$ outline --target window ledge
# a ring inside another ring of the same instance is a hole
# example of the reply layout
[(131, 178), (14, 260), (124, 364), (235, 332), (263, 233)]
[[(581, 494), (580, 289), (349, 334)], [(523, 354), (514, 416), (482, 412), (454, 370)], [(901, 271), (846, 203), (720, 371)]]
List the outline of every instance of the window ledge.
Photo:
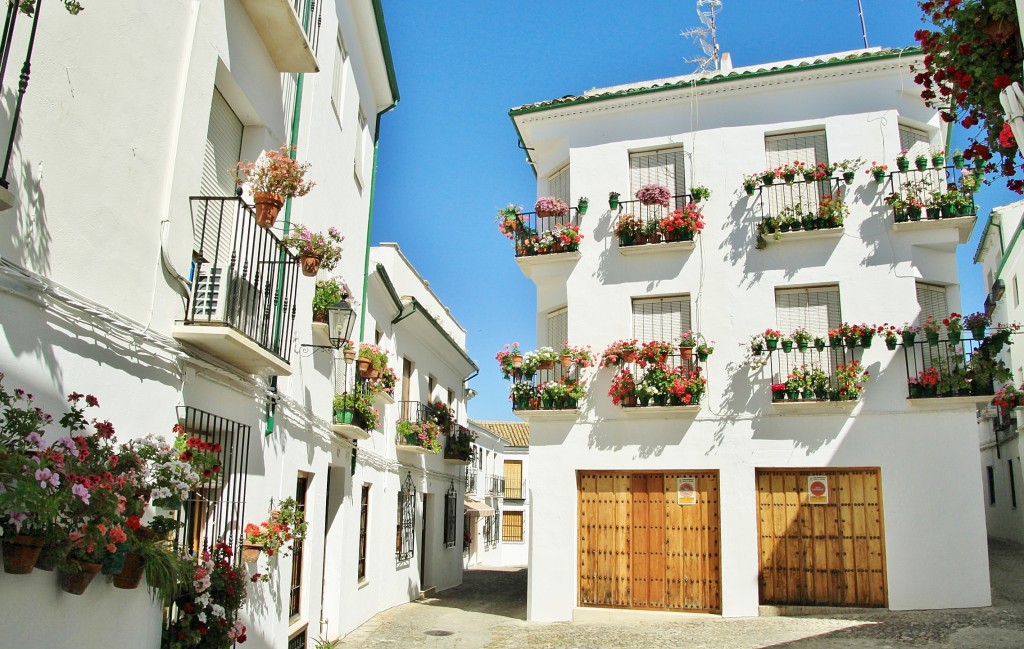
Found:
[(288, 630), (288, 636), (289, 640), (293, 638), (297, 635), (308, 630), (308, 622), (300, 616), (296, 616), (294, 620), (290, 620)]
[(677, 406), (647, 406), (621, 407), (621, 411), (629, 418), (642, 419), (658, 419), (691, 418), (695, 416), (700, 411), (701, 405), (697, 405)]
[(773, 401), (771, 405), (774, 412), (792, 414), (818, 412), (825, 412), (848, 411), (853, 410), (856, 405), (860, 403), (860, 399), (854, 399), (852, 400), (820, 401)]
[(663, 253), (671, 253), (690, 252), (694, 250), (696, 246), (695, 241), (691, 240), (689, 241), (680, 241), (625, 245), (619, 245), (619, 253), (625, 256), (644, 255)]
[(393, 395), (385, 392), (380, 392), (375, 395), (375, 398), (381, 403), (386, 405), (390, 405), (395, 403), (395, 399)]
[(775, 239), (776, 235), (771, 233), (762, 235), (765, 240), (769, 245), (773, 243), (782, 243), (796, 241), (802, 241), (820, 239), (837, 239), (842, 238), (844, 231), (844, 227), (836, 227), (811, 230), (803, 230), (784, 232), (778, 232), (779, 239)]
[(332, 432), (342, 437), (350, 439), (363, 440), (370, 438), (370, 432), (352, 424), (334, 423), (331, 426)]
[(922, 409), (937, 410), (961, 410), (968, 406), (975, 407), (978, 405), (988, 404), (992, 399), (993, 395), (968, 395), (966, 396), (942, 397), (925, 397), (907, 398), (906, 401), (913, 407)]
[(0, 211), (5, 211), (11, 208), (15, 205), (15, 198), (12, 192), (0, 186)]
[(952, 217), (936, 219), (929, 219), (923, 218), (917, 221), (894, 222), (892, 230), (898, 232), (905, 232), (956, 228), (959, 232), (959, 243), (966, 243), (969, 239), (974, 228), (977, 217), (972, 215), (968, 216)]
[(541, 255), (533, 255), (516, 257), (516, 261), (524, 275), (534, 281), (539, 277), (549, 276), (557, 274), (567, 274), (583, 256), (579, 251), (552, 253)]
[(433, 455), (437, 455), (437, 453), (423, 447), (415, 445), (403, 444), (397, 444), (395, 449), (399, 452), (404, 452), (414, 454)]
[(538, 410), (516, 410), (512, 412), (514, 414), (527, 421), (575, 421), (580, 415), (580, 409), (560, 409)]

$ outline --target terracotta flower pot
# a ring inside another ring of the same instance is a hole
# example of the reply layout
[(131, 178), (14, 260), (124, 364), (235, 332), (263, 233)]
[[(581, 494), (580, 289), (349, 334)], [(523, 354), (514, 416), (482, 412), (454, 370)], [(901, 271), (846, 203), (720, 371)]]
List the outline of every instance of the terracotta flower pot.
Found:
[(344, 348), (343, 351), (343, 356), (346, 363), (350, 363), (354, 361), (355, 357), (355, 350), (351, 348)]
[(255, 207), (255, 216), (257, 224), (261, 227), (269, 229), (274, 225), (285, 200), (284, 195), (272, 192), (255, 192), (253, 196)]
[(95, 576), (100, 570), (102, 566), (100, 563), (79, 562), (79, 572), (73, 572), (62, 570), (60, 572), (60, 581), (61, 589), (66, 592), (77, 595), (82, 595)]
[(572, 359), (571, 355), (564, 354), (559, 357), (562, 368), (569, 368), (572, 363)]
[(303, 256), (301, 259), (301, 266), (303, 275), (309, 277), (315, 277), (319, 270), (322, 261), (319, 257), (307, 256)]
[(364, 378), (369, 378), (369, 373), (372, 369), (372, 364), (370, 360), (365, 358), (361, 358), (356, 361), (357, 365), (357, 369), (360, 375)]
[(693, 348), (686, 346), (681, 346), (680, 348), (681, 356), (683, 360), (691, 360), (693, 353)]
[(263, 545), (248, 543), (243, 543), (241, 549), (241, 556), (244, 563), (254, 563), (258, 561), (263, 548)]
[(113, 577), (113, 585), (118, 588), (125, 589), (133, 589), (137, 588), (141, 580), (144, 570), (144, 563), (142, 557), (134, 552), (129, 552), (126, 557), (121, 572)]
[(549, 370), (553, 369), (554, 365), (554, 361), (550, 360), (542, 360), (539, 364), (539, 370)]
[(521, 368), (523, 364), (524, 360), (523, 355), (519, 354), (515, 354), (511, 356), (511, 361), (513, 368)]
[(44, 538), (27, 535), (19, 534), (3, 539), (3, 555), (4, 571), (10, 574), (27, 574), (31, 572), (42, 550), (44, 543)]

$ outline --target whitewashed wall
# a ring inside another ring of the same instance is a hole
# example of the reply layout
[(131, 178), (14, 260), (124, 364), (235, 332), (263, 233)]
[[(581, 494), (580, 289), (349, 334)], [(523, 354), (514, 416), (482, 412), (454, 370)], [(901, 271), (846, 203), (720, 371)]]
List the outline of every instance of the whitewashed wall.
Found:
[[(748, 336), (775, 325), (775, 287), (839, 284), (843, 321), (903, 324), (917, 318), (915, 279), (946, 285), (951, 310), (959, 308), (955, 229), (895, 234), (879, 188), (861, 171), (848, 193), (851, 211), (842, 239), (770, 243), (766, 250), (755, 250), (757, 218), (741, 187), (742, 176), (766, 168), (764, 135), (825, 128), (830, 161), (861, 157), (895, 166), (900, 121), (928, 130), (935, 146), (941, 146), (938, 118), (899, 88), (912, 86), (907, 60), (891, 60), (888, 69), (856, 74), (852, 65), (796, 83), (782, 75), (734, 91), (725, 84), (703, 91), (651, 94), (517, 117), (538, 166), (538, 194), (544, 194), (546, 173), (570, 161), (573, 196), (589, 195), (592, 209), (582, 220), (582, 258), (563, 275), (552, 265), (535, 275), (539, 327), (548, 310), (567, 305), (570, 342), (602, 349), (611, 341), (631, 336), (631, 297), (690, 294), (694, 328), (715, 342), (716, 351), (707, 364), (708, 392), (696, 419), (633, 422), (606, 396), (613, 370), (590, 370), (591, 387), (578, 423), (531, 421), (530, 522), (530, 551), (529, 620), (569, 620), (576, 601), (576, 471), (600, 469), (719, 469), (721, 474), (723, 616), (756, 616), (758, 562), (754, 475), (757, 467), (881, 467), (889, 602), (892, 609), (984, 606), (990, 602), (981, 481), (975, 454), (975, 413), (972, 405), (926, 407), (908, 404), (903, 352), (888, 352), (880, 340), (861, 357), (871, 376), (862, 400), (850, 414), (795, 416), (772, 411), (767, 370), (752, 373), (739, 365)], [(618, 251), (605, 198), (610, 190), (629, 196), (628, 151), (682, 144), (687, 152), (687, 182), (707, 185), (713, 194), (703, 209), (707, 225), (692, 253), (623, 257)]]

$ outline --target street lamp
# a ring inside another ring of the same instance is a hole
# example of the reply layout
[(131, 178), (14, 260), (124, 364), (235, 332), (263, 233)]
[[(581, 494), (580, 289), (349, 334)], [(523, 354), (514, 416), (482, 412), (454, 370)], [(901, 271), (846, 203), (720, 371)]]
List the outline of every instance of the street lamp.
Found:
[(356, 314), (347, 300), (343, 299), (327, 309), (328, 322), (329, 326), (329, 338), (334, 349), (340, 348), (344, 342), (350, 339), (356, 318)]

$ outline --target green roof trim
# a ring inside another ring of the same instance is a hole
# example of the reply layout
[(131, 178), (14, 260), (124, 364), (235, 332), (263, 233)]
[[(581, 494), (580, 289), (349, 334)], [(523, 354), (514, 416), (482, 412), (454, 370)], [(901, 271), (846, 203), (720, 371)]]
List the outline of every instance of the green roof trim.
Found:
[(389, 41), (382, 6), (382, 0), (372, 0), (372, 5), (374, 13), (377, 30), (386, 68), (390, 90), (393, 98), (392, 106), (398, 103), (400, 97), (390, 44)]
[(762, 68), (745, 72), (731, 72), (706, 78), (690, 79), (650, 86), (635, 87), (588, 96), (580, 95), (569, 95), (556, 99), (515, 107), (508, 112), (511, 117), (560, 108), (567, 106), (585, 104), (627, 97), (681, 89), (694, 85), (698, 87), (734, 81), (779, 75), (799, 71), (814, 70), (867, 62), (879, 61), (922, 54), (920, 47), (908, 47), (858, 54), (853, 54), (841, 58), (835, 57), (770, 68)]
[(976, 264), (981, 262), (981, 258), (986, 241), (990, 231), (994, 224), (994, 219), (998, 217), (998, 213), (996, 210), (992, 210), (987, 219), (974, 256), (974, 263)]

